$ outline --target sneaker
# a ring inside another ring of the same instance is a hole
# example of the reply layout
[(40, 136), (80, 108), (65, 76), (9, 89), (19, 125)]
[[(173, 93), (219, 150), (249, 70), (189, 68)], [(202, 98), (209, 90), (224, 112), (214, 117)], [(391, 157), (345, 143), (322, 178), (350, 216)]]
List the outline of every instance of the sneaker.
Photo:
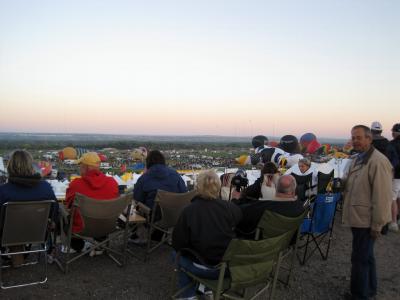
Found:
[(76, 252), (74, 249), (70, 248), (68, 252), (67, 249), (67, 247), (63, 245), (61, 247), (61, 252), (65, 254), (69, 252), (69, 254), (77, 253)]
[(99, 248), (100, 249), (95, 250), (97, 249), (93, 249), (89, 254), (90, 257), (101, 255), (104, 253), (104, 250)]
[(389, 225), (389, 231), (394, 232), (398, 232), (399, 230), (399, 225), (397, 223), (393, 222), (392, 221)]

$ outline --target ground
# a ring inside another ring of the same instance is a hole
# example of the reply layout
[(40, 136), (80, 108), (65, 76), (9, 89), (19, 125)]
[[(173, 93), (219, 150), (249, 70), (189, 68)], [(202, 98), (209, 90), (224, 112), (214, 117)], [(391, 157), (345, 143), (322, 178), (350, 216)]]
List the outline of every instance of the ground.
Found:
[[(170, 261), (170, 249), (166, 246), (153, 253), (147, 263), (133, 257), (129, 258), (127, 265), (123, 268), (118, 267), (114, 262), (105, 256), (85, 257), (72, 264), (69, 274), (64, 275), (55, 264), (49, 265), (48, 283), (44, 285), (0, 291), (0, 299), (88, 299), (92, 298), (101, 299), (167, 299), (171, 289), (173, 267)], [(343, 294), (348, 290), (350, 281), (350, 264), (351, 234), (349, 229), (341, 226), (339, 214), (337, 215), (334, 229), (334, 233), (328, 260), (324, 261), (315, 253), (305, 266), (301, 266), (296, 262), (294, 274), (289, 288), (278, 285), (275, 299), (343, 299)], [(378, 240), (375, 246), (377, 265), (379, 290), (377, 299), (382, 300), (400, 299), (400, 260), (398, 254), (400, 247), (400, 234), (390, 233)], [(13, 274), (22, 277), (29, 276), (21, 269), (15, 269)], [(264, 294), (258, 299), (268, 299)]]

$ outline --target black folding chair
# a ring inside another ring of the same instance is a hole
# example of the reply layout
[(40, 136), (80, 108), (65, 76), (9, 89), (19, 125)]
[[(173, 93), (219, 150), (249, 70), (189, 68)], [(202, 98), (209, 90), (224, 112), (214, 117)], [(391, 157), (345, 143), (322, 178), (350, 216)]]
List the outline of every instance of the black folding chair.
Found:
[(291, 175), (295, 178), (297, 185), (296, 187), (296, 191), (297, 199), (303, 202), (304, 202), (310, 197), (309, 193), (311, 192), (312, 186), (312, 176), (313, 174), (311, 173), (307, 175), (301, 175), (292, 173)]

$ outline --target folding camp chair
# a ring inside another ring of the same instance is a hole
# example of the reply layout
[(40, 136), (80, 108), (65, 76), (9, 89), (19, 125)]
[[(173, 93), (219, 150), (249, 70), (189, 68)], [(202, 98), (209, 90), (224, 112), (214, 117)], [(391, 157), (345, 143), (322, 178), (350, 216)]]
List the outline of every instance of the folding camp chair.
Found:
[[(337, 193), (335, 194), (318, 194), (316, 199), (311, 208), (311, 216), (304, 219), (301, 229), (301, 235), (304, 242), (303, 244), (299, 246), (299, 250), (304, 248), (304, 253), (302, 257), (298, 256), (299, 260), (302, 265), (309, 259), (317, 249), (321, 256), (325, 261), (328, 257), (332, 235), (337, 203), (341, 195)], [(325, 249), (323, 251), (323, 242), (326, 242)], [(312, 243), (315, 248), (310, 248)]]
[(325, 194), (329, 191), (326, 190), (329, 189), (329, 184), (332, 184), (334, 176), (334, 171), (333, 169), (330, 173), (326, 174), (327, 173), (318, 172), (317, 177), (317, 193), (320, 194)]
[[(288, 273), (285, 279), (281, 280), (278, 275), (275, 277), (287, 286), (289, 284), (297, 252), (300, 229), (303, 219), (307, 212), (307, 210), (304, 211), (304, 213), (296, 217), (287, 217), (272, 211), (265, 210), (257, 226), (255, 236), (256, 240), (274, 237), (281, 235), (288, 232), (291, 237), (286, 244), (282, 244), (281, 255), (282, 260), (291, 255), (289, 265), (284, 268)], [(276, 282), (274, 280), (273, 286), (275, 291)], [(276, 270), (277, 274), (279, 274), (280, 270)]]
[[(52, 216), (50, 216), (51, 206), (56, 202), (53, 200), (45, 200), (41, 201), (11, 202), (6, 203), (2, 206), (1, 215), (1, 236), (0, 259), (0, 283), (2, 289), (12, 288), (45, 283), (47, 280), (47, 244), (48, 230), (52, 220)], [(12, 285), (5, 284), (3, 281), (3, 269), (9, 266), (3, 266), (3, 257), (10, 256), (15, 258), (35, 253), (37, 254), (37, 260), (24, 263), (20, 266), (34, 265), (40, 261), (43, 262), (44, 268), (42, 278), (37, 281), (20, 283)], [(25, 250), (25, 245), (31, 245), (29, 250)], [(39, 259), (42, 254), (45, 259)]]
[[(183, 249), (177, 256), (175, 275), (180, 271), (185, 273), (196, 283), (201, 284), (212, 290), (214, 299), (226, 298), (231, 299), (254, 299), (263, 293), (270, 287), (276, 276), (275, 269), (279, 269), (281, 250), (291, 237), (289, 232), (275, 237), (256, 241), (250, 240), (233, 239), (226, 250), (221, 263), (216, 267), (219, 271), (218, 279), (208, 279), (200, 277), (179, 266), (179, 259), (180, 255), (185, 255), (187, 249)], [(192, 286), (192, 284), (179, 290), (172, 295), (173, 299), (178, 296), (188, 288)], [(254, 293), (249, 294), (250, 290), (254, 291), (253, 287), (257, 287)], [(273, 296), (273, 291), (271, 291), (271, 300)], [(192, 256), (194, 252), (189, 250)], [(203, 260), (199, 258), (200, 263)]]
[[(163, 244), (169, 241), (172, 235), (172, 232), (184, 207), (188, 205), (197, 193), (196, 190), (184, 193), (176, 193), (158, 190), (155, 199), (154, 206), (151, 212), (151, 217), (149, 225), (147, 245), (146, 256)], [(160, 240), (154, 246), (151, 238), (154, 231), (160, 231), (162, 235)]]
[[(117, 220), (121, 214), (125, 214), (125, 219), (130, 211), (132, 199), (132, 193), (122, 195), (117, 198), (109, 200), (103, 200), (93, 199), (78, 193), (76, 194), (68, 225), (68, 230), (62, 241), (66, 254), (58, 253), (55, 260), (59, 267), (66, 273), (70, 264), (85, 255), (93, 251), (100, 250), (104, 250), (108, 256), (120, 266), (124, 266), (126, 259), (126, 252), (129, 226), (117, 227)], [(71, 238), (83, 239), (90, 246), (84, 249), (70, 258), (71, 254)], [(74, 216), (77, 212), (79, 208), (84, 226), (83, 230), (78, 233), (72, 233), (72, 227)], [(120, 241), (121, 237), (123, 242), (122, 249), (118, 250), (111, 247), (110, 242), (115, 240)], [(62, 222), (63, 227), (66, 225), (63, 217)], [(120, 257), (119, 260), (116, 256)]]
[(300, 175), (292, 173), (291, 175), (295, 178), (297, 184), (296, 189), (296, 191), (297, 199), (304, 202), (309, 198), (310, 198), (309, 194), (311, 190), (312, 186), (312, 173), (311, 173), (307, 175)]

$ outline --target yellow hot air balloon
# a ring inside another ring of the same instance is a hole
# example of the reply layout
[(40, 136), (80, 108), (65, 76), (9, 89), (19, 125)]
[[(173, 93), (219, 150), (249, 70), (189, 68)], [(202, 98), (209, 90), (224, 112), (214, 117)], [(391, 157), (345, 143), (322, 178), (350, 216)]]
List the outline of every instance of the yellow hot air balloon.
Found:
[(64, 158), (65, 159), (76, 159), (77, 157), (77, 152), (75, 148), (71, 147), (67, 147), (65, 148), (64, 148), (62, 152), (63, 152)]

